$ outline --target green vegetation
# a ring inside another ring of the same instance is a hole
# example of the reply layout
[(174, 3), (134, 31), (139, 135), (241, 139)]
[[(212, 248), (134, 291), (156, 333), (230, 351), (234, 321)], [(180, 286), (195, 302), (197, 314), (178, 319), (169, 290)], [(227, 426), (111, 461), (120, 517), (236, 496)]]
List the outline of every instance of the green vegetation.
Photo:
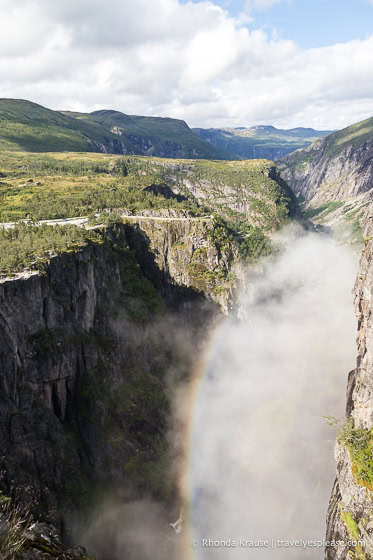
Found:
[(358, 527), (356, 522), (353, 518), (351, 514), (349, 512), (341, 511), (341, 517), (343, 520), (347, 528), (348, 533), (350, 538), (354, 540), (359, 540), (360, 536), (359, 535)]
[(69, 251), (75, 251), (89, 242), (102, 243), (102, 237), (95, 232), (85, 230), (76, 226), (64, 226), (56, 227), (44, 225), (37, 227), (26, 225), (21, 223), (17, 227), (7, 230), (0, 229), (0, 275), (7, 275), (27, 269), (38, 270), (43, 270), (45, 263), (47, 263), (53, 255), (60, 254)]
[[(197, 206), (191, 202), (157, 196), (143, 189), (153, 182), (160, 182), (162, 168), (155, 164), (149, 168), (146, 158), (133, 161), (133, 158), (116, 157), (97, 154), (69, 154), (43, 155), (8, 153), (3, 155), (1, 162), (7, 176), (5, 181), (0, 186), (0, 221), (15, 221), (27, 218), (37, 221), (43, 219), (55, 219), (88, 215), (107, 208), (122, 208), (134, 212), (144, 209), (171, 208), (187, 209), (199, 213)], [(32, 176), (34, 182), (25, 182)]]
[(161, 297), (151, 282), (143, 276), (139, 265), (136, 258), (135, 252), (124, 246), (119, 244), (111, 246), (118, 260), (122, 282), (121, 299), (128, 315), (133, 320), (139, 322), (149, 320), (155, 314), (165, 310), (165, 304)]
[(81, 123), (56, 111), (52, 111), (34, 103), (28, 101), (8, 99), (0, 99), (0, 149), (5, 150), (21, 150), (34, 152), (91, 151), (100, 151), (99, 144), (108, 147), (117, 137), (108, 131), (103, 130), (94, 123)]
[(151, 154), (163, 157), (177, 156), (179, 151), (181, 156), (187, 158), (203, 157), (209, 159), (215, 159), (220, 157), (219, 151), (215, 150), (212, 145), (202, 140), (192, 132), (184, 121), (170, 118), (150, 117), (127, 115), (117, 111), (109, 110), (99, 110), (89, 114), (64, 112), (65, 115), (69, 115), (77, 119), (79, 123), (92, 123), (100, 125), (106, 130), (114, 132), (126, 144), (128, 153), (142, 153), (152, 144)]
[(353, 560), (366, 560), (366, 555), (365, 555), (361, 545), (356, 543), (363, 541), (362, 540), (359, 533), (358, 525), (349, 512), (343, 510), (340, 505), (340, 514), (341, 518), (345, 524), (347, 531), (349, 540), (357, 544), (349, 549), (349, 557)]
[(360, 222), (359, 219), (355, 219), (352, 224), (351, 231), (351, 238), (353, 243), (362, 244), (364, 240), (363, 234), (363, 230)]
[[(170, 209), (177, 210), (176, 216), (206, 217), (209, 221), (214, 214), (214, 226), (208, 233), (219, 252), (238, 255), (248, 262), (254, 262), (264, 255), (270, 254), (272, 249), (268, 234), (286, 224), (294, 215), (294, 199), (277, 179), (272, 163), (264, 160), (251, 160), (238, 162), (197, 160), (169, 160), (154, 158), (87, 153), (29, 154), (3, 151), (0, 161), (2, 177), (0, 188), (0, 222), (16, 222), (21, 219), (30, 221), (30, 225), (20, 224), (14, 229), (0, 230), (0, 273), (4, 275), (29, 269), (41, 270), (52, 255), (74, 250), (91, 242), (103, 242), (102, 237), (97, 231), (89, 231), (76, 227), (52, 227), (45, 224), (36, 228), (31, 226), (32, 222), (87, 216), (90, 225), (114, 226), (123, 222), (122, 214), (138, 214), (145, 210), (159, 211)], [(199, 263), (191, 272), (192, 276), (211, 288), (222, 287), (221, 271), (202, 270)], [(137, 295), (126, 293), (128, 311), (139, 318), (148, 311), (142, 309)], [(170, 198), (149, 191), (148, 186), (167, 185), (166, 193), (178, 193)], [(175, 248), (182, 250), (183, 246), (175, 237)]]
[[(163, 381), (151, 372), (143, 370), (138, 367), (132, 368), (124, 367), (122, 379), (111, 386), (107, 381), (105, 376), (106, 368), (105, 364), (99, 360), (97, 367), (84, 377), (80, 391), (80, 411), (90, 418), (92, 404), (99, 401), (105, 411), (103, 431), (102, 435), (105, 439), (106, 445), (122, 456), (124, 475), (141, 491), (161, 499), (166, 499), (172, 490), (172, 482), (167, 472), (169, 468), (169, 462), (164, 434), (166, 427), (166, 418), (169, 412), (169, 404), (166, 394)], [(92, 501), (90, 496), (88, 502)]]
[[(288, 221), (294, 213), (294, 202), (287, 190), (272, 177), (272, 164), (264, 160), (252, 160), (237, 162), (226, 162), (198, 160), (166, 160), (158, 158), (115, 156), (100, 154), (22, 154), (14, 152), (4, 152), (0, 161), (2, 171), (5, 176), (0, 187), (0, 221), (55, 219), (90, 215), (106, 209), (120, 209), (135, 213), (147, 208), (153, 210), (168, 208), (187, 210), (196, 216), (214, 212), (222, 216), (235, 228), (245, 227), (249, 224), (270, 231), (276, 230)], [(165, 185), (177, 192), (181, 192), (185, 199), (169, 198), (149, 192), (145, 188), (152, 184)], [(200, 191), (198, 201), (191, 189)]]
[(348, 146), (357, 147), (361, 145), (366, 141), (371, 141), (373, 138), (373, 117), (354, 124), (340, 131), (334, 133), (328, 137), (327, 144), (327, 156), (333, 157), (337, 155)]
[(366, 487), (373, 492), (373, 429), (369, 430), (354, 427), (353, 419), (350, 419), (343, 424), (338, 435), (338, 441), (346, 446), (349, 452), (351, 460), (353, 474), (358, 484)]
[(315, 217), (321, 217), (321, 213), (323, 219), (329, 214), (335, 211), (344, 205), (344, 201), (332, 201), (323, 204), (316, 208), (312, 208), (305, 211), (304, 213), (306, 217), (311, 219)]
[(4, 495), (2, 491), (0, 489), (0, 504), (3, 504), (11, 500), (10, 499), (10, 498)]
[(373, 137), (373, 117), (366, 120), (359, 122), (339, 131), (332, 133), (328, 136), (324, 140), (320, 139), (314, 142), (311, 147), (306, 150), (304, 149), (295, 152), (286, 157), (281, 164), (281, 168), (285, 169), (293, 175), (294, 180), (296, 180), (295, 173), (298, 171), (302, 172), (303, 167), (307, 164), (312, 163), (315, 158), (320, 152), (320, 147), (323, 147), (323, 157), (333, 158), (339, 155), (345, 148), (349, 147), (356, 148), (362, 145), (367, 141), (372, 141)]
[(267, 256), (273, 255), (275, 250), (271, 241), (260, 229), (256, 228), (252, 228), (246, 235), (240, 244), (240, 255), (246, 263), (251, 263), (256, 262), (260, 259)]
[(183, 121), (167, 118), (142, 117), (130, 116), (114, 111), (97, 111), (91, 114), (86, 114), (52, 111), (29, 101), (10, 99), (0, 99), (0, 148), (4, 150), (20, 150), (32, 152), (61, 152), (65, 151), (146, 154), (150, 148), (152, 154), (167, 157), (171, 156), (217, 158), (221, 157), (218, 151), (195, 135)]
[(48, 328), (43, 328), (29, 337), (28, 340), (32, 345), (35, 351), (39, 354), (43, 354), (51, 351), (56, 352), (58, 348), (57, 345), (57, 336), (62, 333), (62, 329), (59, 329), (60, 333)]

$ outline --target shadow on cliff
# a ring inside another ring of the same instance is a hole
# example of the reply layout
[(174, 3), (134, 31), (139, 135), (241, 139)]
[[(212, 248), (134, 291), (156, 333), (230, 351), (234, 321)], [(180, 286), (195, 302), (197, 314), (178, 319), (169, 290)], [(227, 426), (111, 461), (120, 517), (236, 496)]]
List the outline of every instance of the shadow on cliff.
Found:
[(203, 310), (205, 319), (219, 314), (221, 311), (218, 304), (208, 299), (204, 293), (194, 288), (177, 284), (170, 274), (167, 263), (168, 249), (168, 245), (164, 245), (163, 268), (157, 263), (151, 245), (151, 240), (141, 229), (138, 224), (124, 224), (124, 228), (126, 240), (130, 249), (134, 251), (142, 272), (145, 277), (151, 282), (164, 298), (173, 311), (196, 312), (197, 308), (195, 304), (203, 304)]

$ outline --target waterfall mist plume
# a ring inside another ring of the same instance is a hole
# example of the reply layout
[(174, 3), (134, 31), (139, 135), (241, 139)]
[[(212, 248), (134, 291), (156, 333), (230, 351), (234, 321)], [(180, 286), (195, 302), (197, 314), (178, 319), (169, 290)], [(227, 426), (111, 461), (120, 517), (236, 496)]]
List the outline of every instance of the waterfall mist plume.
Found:
[[(280, 257), (265, 266), (261, 273), (249, 275), (250, 290), (243, 304), (246, 320), (239, 322), (230, 318), (217, 329), (212, 342), (206, 370), (203, 375), (193, 414), (188, 472), (184, 482), (189, 508), (189, 541), (197, 541), (192, 557), (199, 560), (249, 558), (278, 559), (323, 558), (323, 547), (286, 548), (275, 541), (303, 539), (307, 541), (324, 539), (326, 510), (335, 472), (333, 456), (334, 433), (326, 424), (323, 415), (344, 415), (346, 375), (354, 366), (356, 322), (354, 315), (352, 290), (357, 268), (357, 257), (347, 248), (339, 246), (329, 238), (314, 234), (299, 236), (290, 232), (281, 234), (279, 239), (285, 247)], [(240, 545), (240, 538), (249, 541), (269, 541), (269, 547), (260, 546), (254, 550)], [(236, 546), (225, 545), (229, 539), (236, 541)], [(217, 544), (209, 541), (224, 541)]]
[[(128, 500), (111, 494), (91, 515), (77, 539), (101, 560), (217, 560), (252, 559), (297, 560), (301, 558), (319, 559), (323, 557), (323, 547), (285, 548), (281, 546), (250, 548), (239, 546), (239, 540), (262, 541), (302, 539), (307, 541), (324, 539), (326, 510), (335, 472), (333, 454), (334, 432), (327, 425), (323, 415), (343, 416), (347, 373), (354, 367), (356, 322), (354, 315), (352, 289), (357, 269), (357, 255), (323, 236), (288, 230), (277, 236), (283, 251), (276, 258), (247, 273), (247, 292), (242, 297), (242, 320), (227, 318), (218, 324), (211, 322), (211, 331), (204, 336), (210, 342), (197, 344), (178, 317), (164, 318), (155, 328), (170, 339), (184, 366), (171, 369), (166, 376), (173, 410), (168, 437), (172, 466), (163, 476), (179, 480), (183, 504), (182, 523), (178, 523), (179, 505), (177, 500), (171, 505), (131, 492)], [(236, 546), (203, 546), (204, 539), (210, 542), (236, 540)], [(196, 370), (195, 375), (187, 381), (187, 370)], [(198, 546), (192, 548), (191, 541), (198, 541)]]

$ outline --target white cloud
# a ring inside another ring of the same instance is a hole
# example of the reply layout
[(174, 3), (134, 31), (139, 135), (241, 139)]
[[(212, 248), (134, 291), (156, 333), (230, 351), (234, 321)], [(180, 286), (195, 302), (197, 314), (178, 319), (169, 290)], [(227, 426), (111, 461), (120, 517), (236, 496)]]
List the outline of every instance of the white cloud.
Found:
[[(314, 126), (320, 128), (340, 127), (373, 114), (373, 95), (371, 91), (373, 72), (370, 57), (373, 47), (373, 36), (366, 39), (317, 49), (302, 50), (292, 41), (270, 37), (262, 30), (249, 30), (220, 7), (209, 1), (181, 5), (177, 0), (121, 0), (107, 0), (104, 9), (100, 0), (66, 0), (62, 3), (45, 0), (20, 0), (15, 4), (7, 0), (0, 0), (0, 17), (3, 25), (0, 40), (0, 96), (26, 98), (50, 107), (91, 111), (100, 108), (113, 108), (132, 114), (149, 114), (184, 118), (192, 126), (250, 125), (263, 122), (285, 126)], [(257, 8), (268, 6), (278, 0), (254, 0)]]
[(246, 11), (257, 10), (264, 10), (270, 8), (274, 5), (279, 3), (284, 2), (290, 3), (293, 0), (246, 0), (245, 7)]

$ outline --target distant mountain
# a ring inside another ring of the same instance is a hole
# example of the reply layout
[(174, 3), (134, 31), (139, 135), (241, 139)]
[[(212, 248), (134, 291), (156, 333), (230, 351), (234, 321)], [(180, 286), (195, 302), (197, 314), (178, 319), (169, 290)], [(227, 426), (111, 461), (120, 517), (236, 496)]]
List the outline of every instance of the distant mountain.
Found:
[(86, 114), (80, 113), (53, 111), (26, 100), (0, 99), (0, 149), (17, 151), (46, 152), (72, 151), (81, 152), (97, 152), (135, 155), (150, 155), (162, 157), (208, 159), (222, 159), (224, 156), (210, 144), (197, 137), (184, 121), (168, 118), (130, 116), (116, 111), (104, 110)]
[(105, 130), (109, 131), (124, 143), (128, 154), (139, 154), (171, 158), (189, 158), (222, 159), (224, 155), (208, 143), (202, 140), (193, 133), (185, 121), (171, 118), (134, 116), (111, 110), (101, 110), (90, 113), (62, 112), (66, 116), (75, 118), (78, 122), (101, 126)]
[(200, 138), (210, 143), (217, 149), (224, 152), (227, 157), (233, 158), (248, 159), (263, 158), (272, 160), (276, 160), (297, 149), (306, 147), (319, 138), (327, 136), (332, 131), (318, 131), (311, 128), (304, 128), (300, 127), (287, 130), (279, 129), (269, 125), (258, 125), (247, 128), (243, 127), (231, 128), (210, 129), (196, 128), (192, 129)]
[(339, 234), (349, 240), (359, 240), (368, 215), (372, 211), (373, 188), (373, 117), (357, 123), (317, 141), (307, 148), (289, 154), (277, 163), (283, 177), (297, 195), (309, 217), (315, 222), (332, 227)]

